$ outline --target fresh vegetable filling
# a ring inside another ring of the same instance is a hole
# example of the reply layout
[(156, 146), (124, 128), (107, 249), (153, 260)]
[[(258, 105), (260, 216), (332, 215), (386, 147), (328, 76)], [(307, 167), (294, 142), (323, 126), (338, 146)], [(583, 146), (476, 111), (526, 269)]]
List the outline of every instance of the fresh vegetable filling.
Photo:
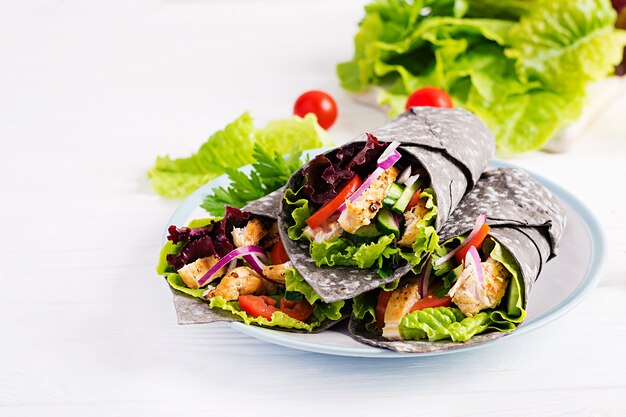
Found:
[(519, 267), (510, 253), (488, 234), (489, 229), (484, 215), (478, 218), (474, 228), (468, 236), (453, 238), (438, 247), (435, 254), (424, 263), (421, 272), (405, 278), (396, 289), (389, 291), (382, 289), (357, 297), (354, 304), (354, 314), (360, 319), (370, 320), (366, 327), (370, 330), (380, 329), (384, 338), (391, 340), (414, 340), (427, 339), (431, 341), (450, 339), (456, 342), (466, 341), (475, 335), (490, 330), (506, 332), (512, 331), (525, 318), (523, 285)]
[(169, 226), (168, 244), (163, 249), (158, 272), (166, 276), (171, 286), (190, 295), (210, 301), (211, 308), (221, 308), (241, 317), (247, 323), (311, 330), (327, 318), (334, 320), (341, 318), (340, 310), (345, 302), (329, 304), (318, 302), (319, 298), (294, 269), (278, 235), (277, 222), (258, 216), (227, 206), (225, 216), (220, 220), (211, 219), (196, 221), (188, 227)]
[(382, 143), (369, 134), (364, 146), (345, 146), (330, 154), (319, 155), (311, 161), (303, 171), (303, 183), (300, 190), (287, 190), (285, 197), (287, 202), (292, 208), (292, 217), (296, 223), (289, 228), (289, 236), (294, 240), (305, 239), (310, 242), (310, 253), (317, 266), (355, 266), (361, 268), (376, 267), (380, 276), (388, 277), (401, 262), (419, 263), (423, 253), (434, 251), (438, 239), (434, 227), (437, 209), (428, 174), (418, 162), (402, 155), (398, 150), (399, 142)]

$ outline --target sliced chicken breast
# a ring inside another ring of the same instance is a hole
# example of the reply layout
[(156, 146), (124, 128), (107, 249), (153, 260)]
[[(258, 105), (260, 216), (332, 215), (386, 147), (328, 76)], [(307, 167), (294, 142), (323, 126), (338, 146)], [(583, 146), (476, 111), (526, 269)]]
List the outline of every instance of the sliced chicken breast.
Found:
[(419, 277), (412, 277), (401, 284), (398, 288), (392, 292), (385, 311), (384, 318), (383, 337), (390, 340), (401, 340), (401, 336), (399, 331), (398, 326), (402, 318), (407, 315), (415, 303), (421, 298), (419, 292)]
[(269, 231), (261, 221), (257, 219), (252, 219), (242, 228), (234, 228), (232, 232), (233, 242), (236, 247), (240, 247), (252, 245), (256, 245), (267, 235)]
[(289, 261), (282, 264), (272, 265), (266, 265), (263, 269), (263, 275), (276, 283), (285, 284), (285, 271), (293, 267), (292, 263)]
[(425, 197), (419, 199), (417, 205), (404, 213), (405, 223), (405, 230), (401, 239), (398, 243), (399, 246), (406, 247), (411, 247), (416, 240), (419, 230), (418, 223), (429, 211), (426, 207), (427, 198)]
[(470, 317), (485, 309), (494, 308), (499, 304), (506, 291), (506, 287), (511, 276), (509, 272), (502, 263), (490, 257), (486, 261), (481, 263), (484, 280), (483, 284), (479, 281), (475, 269), (469, 266), (464, 268), (455, 285), (450, 289), (449, 294), (453, 301), (464, 315)]
[[(213, 256), (202, 258), (192, 263), (186, 265), (177, 271), (186, 285), (190, 288), (195, 289), (199, 289), (198, 281), (208, 272), (210, 268), (218, 262), (217, 258)], [(224, 266), (215, 273), (213, 275), (207, 282), (208, 283), (224, 275), (226, 271), (226, 266)]]
[(215, 289), (209, 291), (205, 298), (209, 300), (215, 297), (220, 296), (227, 301), (237, 300), (240, 295), (262, 295), (266, 293), (265, 280), (249, 267), (241, 266), (234, 269), (222, 279)]
[(395, 167), (391, 167), (383, 172), (354, 202), (346, 201), (346, 208), (339, 217), (338, 222), (342, 229), (349, 233), (353, 233), (361, 227), (370, 224), (373, 219), (382, 206), (382, 202), (387, 193), (389, 188), (397, 177), (399, 172)]

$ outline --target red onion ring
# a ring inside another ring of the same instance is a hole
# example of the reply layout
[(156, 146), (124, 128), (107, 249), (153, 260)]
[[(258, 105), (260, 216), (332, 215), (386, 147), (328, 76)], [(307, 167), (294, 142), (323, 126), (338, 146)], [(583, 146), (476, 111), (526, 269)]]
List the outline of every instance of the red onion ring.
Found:
[(252, 245), (244, 246), (233, 250), (223, 257), (204, 274), (198, 281), (199, 288), (200, 287), (204, 286), (215, 273), (224, 266), (229, 263), (234, 259), (241, 257), (245, 255), (255, 254), (259, 254), (265, 257), (265, 251), (260, 246)]
[(478, 280), (483, 285), (485, 281), (483, 273), (481, 264), (481, 260), (477, 250), (474, 246), (471, 246), (468, 251), (465, 258), (465, 265), (473, 265), (476, 271)]

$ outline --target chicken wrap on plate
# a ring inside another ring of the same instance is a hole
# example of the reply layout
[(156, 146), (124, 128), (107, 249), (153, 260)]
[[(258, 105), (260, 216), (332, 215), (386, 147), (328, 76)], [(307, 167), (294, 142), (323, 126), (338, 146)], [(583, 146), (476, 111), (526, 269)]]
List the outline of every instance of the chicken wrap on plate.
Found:
[(191, 221), (187, 227), (169, 226), (168, 241), (162, 251), (157, 272), (165, 277), (172, 290), (179, 324), (206, 323), (221, 321), (239, 321), (249, 324), (294, 331), (317, 332), (328, 328), (345, 317), (345, 302), (324, 303), (293, 267), (279, 237), (275, 215), (283, 193), (282, 189), (250, 204), (241, 210), (227, 206), (224, 218), (200, 219)]
[(558, 201), (550, 192), (524, 172), (516, 169), (498, 169), (484, 173), (474, 189), (464, 198), (439, 232), (441, 243), (432, 255), (421, 264), (419, 273), (406, 275), (395, 290), (377, 289), (356, 298), (349, 328), (354, 338), (362, 342), (403, 352), (423, 352), (448, 349), (469, 344), (480, 343), (498, 338), (516, 329), (526, 317), (526, 306), (533, 284), (540, 274), (543, 264), (556, 255), (559, 241), (565, 226), (565, 213)]
[(286, 250), (294, 266), (325, 302), (331, 302), (350, 298), (385, 284), (395, 282), (419, 263), (424, 255), (433, 251), (438, 243), (437, 232), (464, 195), (471, 190), (494, 153), (494, 138), (478, 118), (463, 109), (414, 108), (391, 120), (382, 127), (359, 137), (353, 141), (315, 157), (294, 173), (286, 185), (285, 198), (280, 202), (279, 231)]

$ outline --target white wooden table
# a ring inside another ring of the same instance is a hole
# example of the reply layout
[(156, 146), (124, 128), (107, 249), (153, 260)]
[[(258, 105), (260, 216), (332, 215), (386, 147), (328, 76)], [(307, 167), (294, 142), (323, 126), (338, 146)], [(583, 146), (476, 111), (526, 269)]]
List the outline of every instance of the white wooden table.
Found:
[(567, 154), (530, 153), (512, 161), (554, 180), (586, 201), (606, 227), (609, 261), (598, 288), (572, 312), (537, 331), (473, 352), (421, 359), (371, 360), (318, 355), (271, 345), (243, 335), (225, 326), (177, 326), (170, 293), (154, 271), (163, 231), (177, 203), (154, 195), (145, 174), (157, 155), (170, 153), (180, 157), (196, 149), (206, 136), (249, 109), (260, 123), (288, 116), (299, 92), (318, 87), (336, 96), (342, 114), (330, 133), (340, 142), (381, 123), (384, 115), (354, 103), (338, 86), (334, 64), (350, 57), (356, 24), (362, 15), (362, 1), (228, 1), (102, 2), (14, 0), (0, 2), (0, 211), (2, 218), (0, 304), (0, 416), (208, 416), (238, 411), (232, 415), (354, 415), (555, 416), (618, 416), (626, 414), (626, 209), (626, 126), (626, 99), (599, 117), (589, 133)]

